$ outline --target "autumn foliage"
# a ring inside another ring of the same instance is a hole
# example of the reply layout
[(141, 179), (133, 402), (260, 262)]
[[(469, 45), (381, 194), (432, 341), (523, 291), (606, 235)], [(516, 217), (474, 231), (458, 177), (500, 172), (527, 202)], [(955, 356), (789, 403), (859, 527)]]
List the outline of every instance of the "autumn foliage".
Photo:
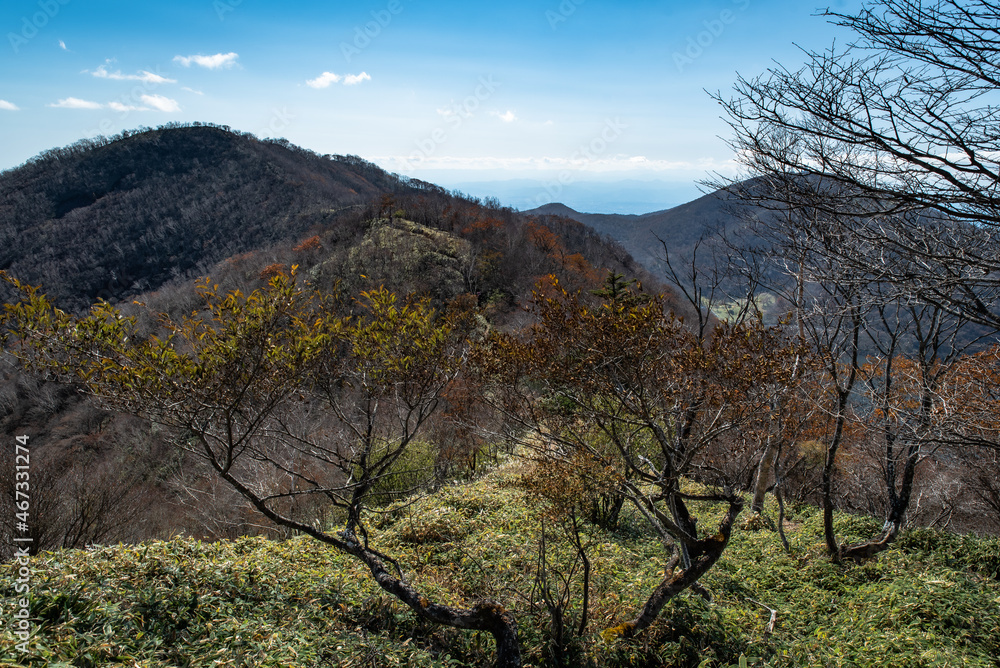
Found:
[(705, 456), (710, 447), (770, 409), (775, 388), (793, 382), (797, 347), (784, 339), (780, 331), (752, 323), (736, 326), (721, 324), (703, 338), (666, 310), (661, 299), (637, 293), (613, 273), (602, 291), (603, 301), (567, 290), (551, 279), (536, 292), (533, 307), (537, 323), (522, 334), (495, 334), (476, 354), (475, 362), (483, 376), (493, 381), (491, 399), (523, 429), (522, 443), (542, 465), (565, 477), (567, 485), (551, 485), (553, 501), (566, 506), (565, 489), (578, 490), (584, 511), (596, 518), (602, 505), (613, 508), (627, 502), (639, 512), (673, 552), (666, 577), (654, 591), (637, 618), (617, 628), (613, 635), (632, 635), (647, 627), (670, 598), (696, 583), (723, 553), (743, 502), (723, 479), (717, 492), (697, 498), (727, 504), (728, 510), (716, 532), (703, 534), (686, 505), (692, 498), (682, 491), (682, 478), (720, 472)]
[[(289, 274), (274, 275), (267, 287), (247, 295), (237, 292), (222, 294), (208, 280), (201, 285), (204, 308), (176, 322), (161, 314), (158, 333), (144, 334), (137, 318), (126, 316), (108, 304), (96, 305), (87, 316), (75, 317), (59, 310), (40, 292), (9, 278), (24, 300), (6, 308), (4, 319), (14, 350), (29, 367), (56, 379), (79, 383), (110, 408), (140, 415), (172, 431), (173, 445), (205, 460), (218, 477), (233, 488), (268, 520), (326, 543), (365, 564), (380, 587), (430, 622), (490, 632), (498, 642), (498, 666), (516, 666), (520, 664), (514, 619), (499, 603), (482, 600), (467, 609), (433, 602), (408, 582), (392, 559), (370, 545), (368, 516), (374, 506), (421, 488), (402, 489), (387, 483), (397, 479), (413, 481), (430, 474), (410, 454), (456, 375), (469, 319), (467, 311), (437, 314), (426, 299), (402, 300), (384, 288), (362, 293), (351, 307), (299, 283), (294, 266)], [(341, 529), (303, 521), (292, 511), (303, 499), (331, 506)]]

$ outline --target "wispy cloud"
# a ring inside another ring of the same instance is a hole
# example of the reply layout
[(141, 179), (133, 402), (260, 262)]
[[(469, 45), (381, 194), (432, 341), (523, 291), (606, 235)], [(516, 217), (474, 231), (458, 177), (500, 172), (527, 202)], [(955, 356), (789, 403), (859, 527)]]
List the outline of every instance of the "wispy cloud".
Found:
[(58, 43), (61, 49), (68, 52), (68, 48), (66, 44), (63, 40), (59, 40)]
[(107, 108), (117, 112), (149, 111), (178, 112), (182, 110), (177, 101), (160, 95), (150, 95), (146, 94), (140, 96), (139, 101), (145, 106), (139, 106), (120, 101), (114, 101), (104, 104), (72, 97), (65, 98), (47, 106), (57, 108), (95, 110)]
[(135, 111), (148, 111), (150, 108), (124, 104), (121, 102), (110, 102), (107, 106), (112, 110), (124, 113)]
[(0, 99), (0, 110), (16, 111), (20, 109), (14, 104), (8, 101)]
[(174, 61), (181, 64), (185, 67), (189, 67), (193, 64), (209, 69), (213, 69), (230, 68), (237, 64), (238, 54), (234, 52), (225, 54), (180, 56), (175, 56)]
[(56, 108), (81, 109), (94, 110), (103, 108), (102, 104), (73, 97), (68, 97), (46, 106)]
[(113, 80), (128, 81), (139, 81), (152, 84), (161, 84), (176, 83), (176, 80), (167, 78), (163, 76), (144, 70), (140, 71), (139, 74), (123, 74), (120, 70), (112, 72), (108, 71), (107, 66), (111, 61), (102, 65), (92, 72), (90, 72), (94, 77)]
[(182, 90), (195, 94), (200, 96), (205, 94), (201, 91), (197, 90), (187, 87), (182, 87)]
[(365, 72), (362, 72), (356, 75), (351, 74), (344, 76), (344, 85), (355, 85), (360, 83), (364, 81), (370, 81), (372, 77)]
[(509, 110), (504, 113), (501, 113), (497, 111), (491, 112), (491, 115), (495, 116), (505, 123), (511, 123), (517, 120), (515, 112)]
[(335, 83), (343, 83), (343, 85), (356, 85), (362, 82), (371, 80), (371, 76), (365, 72), (354, 74), (341, 75), (331, 72), (323, 72), (320, 76), (314, 79), (307, 80), (306, 84), (311, 87), (317, 89), (321, 89), (326, 88)]
[(140, 98), (143, 103), (154, 109), (165, 112), (179, 112), (181, 109), (177, 101), (160, 95), (142, 95)]

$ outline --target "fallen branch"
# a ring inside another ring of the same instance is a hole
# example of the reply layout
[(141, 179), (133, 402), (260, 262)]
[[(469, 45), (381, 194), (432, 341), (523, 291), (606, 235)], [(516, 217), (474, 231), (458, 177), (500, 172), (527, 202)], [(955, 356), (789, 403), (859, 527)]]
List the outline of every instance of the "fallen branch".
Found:
[(770, 613), (770, 618), (766, 629), (765, 636), (769, 635), (773, 633), (777, 618), (777, 610), (770, 607), (753, 599), (747, 598), (746, 600), (759, 606), (769, 611)]

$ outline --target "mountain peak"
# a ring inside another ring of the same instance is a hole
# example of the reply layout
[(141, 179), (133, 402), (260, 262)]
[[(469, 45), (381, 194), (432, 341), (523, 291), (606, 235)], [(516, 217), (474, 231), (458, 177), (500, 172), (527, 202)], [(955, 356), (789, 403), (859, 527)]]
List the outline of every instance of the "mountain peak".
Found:
[(549, 203), (526, 212), (525, 213), (537, 215), (553, 215), (566, 217), (576, 219), (575, 217), (581, 214), (563, 203)]

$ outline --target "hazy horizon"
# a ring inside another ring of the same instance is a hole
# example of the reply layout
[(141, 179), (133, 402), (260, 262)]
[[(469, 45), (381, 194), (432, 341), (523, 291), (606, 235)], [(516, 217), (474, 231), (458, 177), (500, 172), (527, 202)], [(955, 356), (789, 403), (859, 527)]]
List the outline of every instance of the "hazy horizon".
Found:
[(479, 198), (494, 197), (503, 204), (521, 211), (531, 210), (549, 204), (563, 204), (581, 213), (636, 215), (667, 209), (692, 201), (703, 195), (697, 184), (633, 178), (616, 180), (560, 180), (559, 175), (552, 174), (540, 179), (523, 178), (476, 181), (450, 181), (443, 173), (439, 180), (430, 179), (436, 184)]

